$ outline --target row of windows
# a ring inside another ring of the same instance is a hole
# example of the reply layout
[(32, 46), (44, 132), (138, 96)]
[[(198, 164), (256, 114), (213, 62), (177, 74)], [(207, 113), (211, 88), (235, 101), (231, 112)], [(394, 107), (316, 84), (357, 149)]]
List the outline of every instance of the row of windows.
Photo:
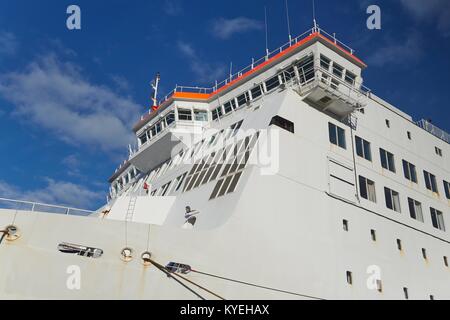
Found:
[(314, 78), (314, 55), (307, 56), (294, 65), (287, 68), (280, 73), (263, 82), (256, 85), (251, 89), (231, 99), (223, 104), (212, 110), (212, 119), (216, 120), (242, 107), (252, 101), (271, 91), (288, 82), (295, 77), (298, 72), (301, 84), (305, 83)]
[(333, 75), (343, 80), (352, 85), (356, 84), (355, 83), (356, 75), (351, 72), (347, 70), (344, 71), (344, 68), (338, 64), (325, 56), (321, 54), (320, 57), (320, 66), (327, 71), (330, 72), (330, 68)]
[[(345, 149), (346, 149), (346, 138), (344, 129), (330, 122), (328, 123), (329, 129), (329, 141), (333, 144)], [(355, 140), (356, 152), (358, 156), (372, 162), (371, 143), (368, 141), (358, 136), (355, 136)], [(380, 155), (380, 162), (382, 167), (396, 174), (395, 158), (394, 154), (382, 148), (379, 149)], [(415, 165), (403, 159), (402, 162), (404, 177), (409, 180), (415, 183), (418, 183), (417, 173)], [(439, 193), (437, 181), (435, 175), (425, 170), (423, 172), (425, 185), (427, 189), (433, 192)], [(450, 200), (450, 185), (448, 181), (443, 180), (443, 184), (446, 197)]]
[[(352, 271), (346, 271), (346, 280), (349, 285), (353, 285), (353, 275)], [(401, 239), (396, 239), (395, 245), (399, 251), (403, 252), (403, 244)], [(377, 234), (375, 229), (370, 229), (370, 237), (372, 241), (377, 242)], [(427, 261), (429, 259), (426, 248), (421, 248), (421, 254), (423, 259)], [(349, 221), (345, 219), (342, 222), (344, 231), (349, 232)], [(376, 284), (377, 290), (382, 293), (382, 284), (381, 279), (377, 279)], [(443, 264), (445, 268), (449, 268), (448, 256), (443, 256)], [(404, 287), (403, 290), (406, 299), (409, 299), (408, 288)], [(430, 299), (434, 299), (434, 295), (430, 295)]]
[[(147, 130), (138, 137), (139, 141), (141, 145), (152, 139), (156, 136), (166, 128), (170, 126), (175, 120), (175, 112), (171, 111), (164, 117), (155, 123)], [(201, 121), (203, 122), (208, 121), (208, 112), (205, 110), (201, 110), (193, 109), (195, 110), (188, 109), (178, 108), (178, 120), (185, 121)]]
[[(375, 185), (375, 182), (362, 176), (359, 176), (359, 182), (360, 196), (363, 198), (376, 203), (377, 201)], [(396, 191), (386, 187), (384, 187), (385, 203), (387, 208), (400, 213), (401, 211), (400, 198), (400, 194)], [(411, 218), (415, 219), (419, 221), (424, 222), (422, 210), (422, 204), (418, 201), (408, 197), (408, 202), (409, 210)], [(432, 223), (433, 227), (440, 230), (445, 231), (444, 217), (442, 212), (434, 208), (430, 207), (430, 211)]]

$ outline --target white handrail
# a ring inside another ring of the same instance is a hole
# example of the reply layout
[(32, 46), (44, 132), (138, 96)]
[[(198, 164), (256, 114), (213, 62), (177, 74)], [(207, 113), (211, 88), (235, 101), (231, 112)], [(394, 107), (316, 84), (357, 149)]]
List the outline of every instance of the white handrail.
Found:
[[(70, 212), (75, 212), (86, 213), (86, 215), (94, 213), (96, 211), (81, 209), (70, 207), (55, 205), (29, 201), (4, 198), (0, 198), (0, 208), (11, 209), (10, 207), (1, 206), (2, 202), (8, 202), (16, 204), (23, 204), (31, 206), (31, 209), (28, 211), (37, 212), (45, 212), (47, 211), (37, 210), (38, 207), (44, 207), (58, 209), (63, 209), (64, 213), (70, 216)], [(74, 215), (82, 215), (80, 214), (71, 214)]]
[(252, 59), (252, 63), (242, 69), (231, 75), (227, 76), (227, 78), (211, 87), (203, 87), (181, 86), (176, 85), (176, 86), (169, 94), (165, 95), (163, 99), (160, 100), (159, 104), (161, 104), (167, 100), (176, 92), (181, 92), (208, 93), (212, 93), (216, 91), (220, 88), (228, 84), (234, 80), (240, 77), (245, 73), (252, 70), (272, 57), (290, 47), (298, 43), (302, 39), (314, 33), (318, 33), (328, 38), (336, 44), (338, 44), (347, 50), (353, 55), (355, 50), (348, 46), (342, 42), (336, 39), (336, 37), (331, 35), (322, 29), (318, 27), (309, 29), (303, 33), (264, 56), (257, 60), (256, 61)]

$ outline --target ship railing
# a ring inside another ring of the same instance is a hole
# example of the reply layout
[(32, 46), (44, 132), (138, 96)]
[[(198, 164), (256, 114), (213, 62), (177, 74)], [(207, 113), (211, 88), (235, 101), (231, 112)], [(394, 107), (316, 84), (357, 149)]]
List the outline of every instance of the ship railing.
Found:
[(93, 211), (64, 206), (55, 205), (29, 201), (4, 198), (0, 198), (0, 209), (5, 209), (23, 211), (40, 212), (60, 214), (80, 216), (88, 216), (95, 213), (95, 211)]
[(321, 35), (347, 51), (352, 55), (355, 53), (355, 50), (336, 38), (335, 34), (332, 35), (317, 26), (309, 29), (303, 33), (293, 38), (289, 41), (276, 49), (272, 51), (267, 51), (266, 55), (256, 60), (252, 58), (252, 63), (240, 70), (234, 73), (230, 72), (230, 75), (224, 80), (220, 82), (216, 82), (214, 86), (210, 87), (200, 87), (176, 86), (173, 90), (162, 98), (159, 102), (160, 105), (166, 101), (176, 92), (187, 92), (211, 94), (215, 92), (222, 87), (227, 85), (235, 80), (240, 78), (246, 73), (254, 69), (268, 60), (292, 46), (297, 44), (298, 42), (315, 33), (321, 34)]
[(428, 121), (424, 119), (421, 120), (416, 122), (416, 125), (427, 131), (437, 137), (446, 142), (450, 144), (450, 134), (434, 125), (429, 121)]

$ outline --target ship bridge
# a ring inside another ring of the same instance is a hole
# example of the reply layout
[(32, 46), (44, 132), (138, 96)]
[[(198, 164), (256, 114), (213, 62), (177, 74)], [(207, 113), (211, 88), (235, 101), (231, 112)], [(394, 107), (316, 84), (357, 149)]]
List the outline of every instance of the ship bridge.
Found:
[[(213, 121), (233, 110), (251, 102), (277, 89), (289, 86), (301, 95), (308, 104), (324, 112), (333, 114), (339, 118), (344, 118), (357, 109), (363, 108), (365, 104), (364, 99), (371, 93), (362, 83), (361, 71), (366, 68), (366, 64), (356, 57), (352, 49), (318, 27), (314, 27), (258, 60), (253, 60), (250, 65), (210, 88), (190, 87), (178, 86), (160, 101), (157, 110), (151, 110), (140, 118), (133, 128), (138, 140), (137, 150), (133, 150), (129, 162), (141, 171), (145, 172), (167, 160), (183, 148), (182, 137), (188, 134), (195, 136), (211, 126)], [(219, 101), (228, 101), (222, 105)]]

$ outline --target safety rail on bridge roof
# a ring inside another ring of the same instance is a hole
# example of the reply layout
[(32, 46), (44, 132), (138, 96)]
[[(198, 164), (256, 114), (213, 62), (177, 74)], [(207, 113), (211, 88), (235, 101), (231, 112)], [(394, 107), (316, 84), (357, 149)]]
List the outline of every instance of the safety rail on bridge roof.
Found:
[(6, 209), (24, 211), (40, 212), (70, 215), (83, 216), (88, 216), (96, 212), (94, 211), (87, 210), (75, 208), (56, 205), (47, 204), (36, 202), (20, 200), (10, 199), (4, 198), (0, 198), (0, 209)]
[(421, 120), (416, 122), (416, 125), (427, 131), (433, 135), (450, 144), (450, 134), (434, 125), (430, 122), (424, 119)]
[(186, 92), (210, 94), (227, 85), (231, 82), (239, 78), (247, 72), (252, 70), (283, 51), (296, 44), (307, 37), (315, 33), (320, 34), (342, 48), (347, 51), (352, 55), (354, 54), (355, 50), (351, 48), (342, 42), (336, 39), (336, 35), (331, 35), (319, 27), (313, 27), (305, 32), (286, 43), (275, 50), (269, 52), (261, 58), (257, 60), (252, 59), (252, 63), (244, 68), (233, 74), (231, 74), (224, 80), (220, 82), (216, 82), (214, 86), (210, 87), (202, 87), (176, 86), (173, 90), (162, 98), (159, 103), (160, 104), (166, 101), (176, 92)]

